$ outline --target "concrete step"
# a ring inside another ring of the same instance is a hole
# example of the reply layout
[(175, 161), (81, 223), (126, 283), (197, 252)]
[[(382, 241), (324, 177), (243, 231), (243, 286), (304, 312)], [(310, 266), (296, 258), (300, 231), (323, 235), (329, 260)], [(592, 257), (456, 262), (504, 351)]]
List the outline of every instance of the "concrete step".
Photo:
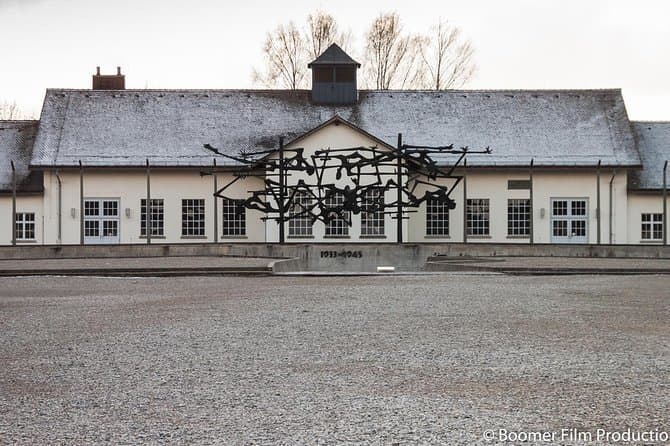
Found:
[(47, 268), (23, 270), (8, 270), (0, 271), (0, 277), (45, 276), (96, 276), (119, 277), (163, 277), (186, 276), (266, 276), (272, 274), (272, 269), (268, 267), (257, 267), (247, 266), (245, 267), (223, 267), (171, 268), (69, 268), (65, 269), (61, 268)]

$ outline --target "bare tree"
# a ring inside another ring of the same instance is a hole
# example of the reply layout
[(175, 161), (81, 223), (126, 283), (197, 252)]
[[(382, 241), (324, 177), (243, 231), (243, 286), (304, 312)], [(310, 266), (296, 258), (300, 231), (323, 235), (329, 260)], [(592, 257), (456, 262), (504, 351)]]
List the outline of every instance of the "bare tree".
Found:
[(461, 87), (472, 78), (476, 70), (474, 59), (474, 50), (470, 42), (462, 39), (460, 29), (440, 20), (437, 25), (431, 28), (430, 34), (419, 39), (419, 46), (421, 58), (420, 71), (424, 80), (425, 88), (440, 90)]
[(263, 49), (266, 65), (264, 72), (254, 70), (253, 75), (254, 81), (259, 82), (269, 87), (282, 87), (295, 90), (304, 87), (306, 83), (306, 44), (302, 34), (293, 22), (286, 25), (280, 25), (272, 32), (268, 33)]
[(307, 17), (307, 27), (305, 39), (308, 47), (308, 58), (313, 61), (326, 50), (331, 44), (336, 43), (346, 51), (350, 45), (351, 39), (351, 31), (339, 32), (337, 23), (332, 15), (318, 10)]
[(372, 88), (384, 90), (395, 88), (413, 88), (421, 85), (421, 73), (418, 67), (419, 39), (415, 36), (403, 34), (399, 15), (395, 13), (381, 14), (375, 19), (366, 36), (366, 79)]
[(25, 119), (25, 115), (15, 102), (9, 103), (11, 102), (2, 102), (0, 105), (0, 120), (18, 120)]

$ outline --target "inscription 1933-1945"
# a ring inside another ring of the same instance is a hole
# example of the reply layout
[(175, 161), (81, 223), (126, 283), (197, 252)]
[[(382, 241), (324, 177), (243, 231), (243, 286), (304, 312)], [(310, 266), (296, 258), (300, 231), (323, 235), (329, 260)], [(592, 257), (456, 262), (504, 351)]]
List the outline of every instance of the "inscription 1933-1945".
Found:
[(321, 258), (363, 258), (362, 251), (358, 250), (357, 251), (345, 250), (340, 251), (330, 250), (323, 250), (319, 252)]

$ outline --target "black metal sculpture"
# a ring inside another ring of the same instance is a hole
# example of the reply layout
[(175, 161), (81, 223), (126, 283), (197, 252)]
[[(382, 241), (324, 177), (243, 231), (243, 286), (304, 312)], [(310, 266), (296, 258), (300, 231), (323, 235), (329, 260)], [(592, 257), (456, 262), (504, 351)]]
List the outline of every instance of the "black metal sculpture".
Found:
[[(234, 179), (215, 192), (216, 197), (238, 201), (241, 209), (257, 210), (265, 214), (264, 218), (276, 220), (280, 229), (280, 243), (284, 242), (284, 223), (292, 219), (307, 218), (313, 223), (319, 221), (327, 224), (338, 218), (351, 225), (350, 215), (365, 212), (391, 214), (398, 222), (398, 242), (402, 242), (402, 222), (406, 213), (413, 212), (424, 202), (431, 200), (447, 205), (448, 209), (455, 209), (455, 202), (450, 196), (463, 177), (454, 173), (467, 154), (487, 154), (492, 152), (489, 148), (474, 151), (465, 146), (455, 150), (453, 145), (433, 147), (429, 146), (403, 145), (399, 134), (397, 149), (373, 147), (324, 148), (307, 157), (303, 148), (285, 149), (281, 138), (278, 151), (274, 149), (257, 152), (241, 152), (239, 157), (228, 155), (206, 143), (205, 148), (220, 156), (236, 161), (241, 166), (233, 171)], [(250, 196), (241, 200), (225, 196), (226, 191), (242, 178), (255, 177), (263, 180), (263, 189), (250, 191)], [(449, 168), (440, 168), (433, 157), (437, 155), (453, 155), (455, 159)], [(384, 199), (387, 191), (396, 191), (395, 199), (388, 201)], [(442, 179), (454, 180), (451, 184), (437, 184)], [(296, 181), (287, 185), (287, 178), (296, 176)], [(419, 194), (418, 189), (423, 185), (425, 190)], [(327, 180), (334, 176), (334, 181)]]

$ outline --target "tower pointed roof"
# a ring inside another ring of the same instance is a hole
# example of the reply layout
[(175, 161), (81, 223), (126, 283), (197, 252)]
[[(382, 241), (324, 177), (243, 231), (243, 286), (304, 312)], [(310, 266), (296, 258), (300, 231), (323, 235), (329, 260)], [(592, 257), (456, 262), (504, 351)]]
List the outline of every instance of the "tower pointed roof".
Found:
[(361, 65), (353, 59), (341, 48), (337, 44), (333, 43), (318, 57), (315, 60), (308, 64), (308, 69), (315, 65), (356, 65), (359, 69)]

